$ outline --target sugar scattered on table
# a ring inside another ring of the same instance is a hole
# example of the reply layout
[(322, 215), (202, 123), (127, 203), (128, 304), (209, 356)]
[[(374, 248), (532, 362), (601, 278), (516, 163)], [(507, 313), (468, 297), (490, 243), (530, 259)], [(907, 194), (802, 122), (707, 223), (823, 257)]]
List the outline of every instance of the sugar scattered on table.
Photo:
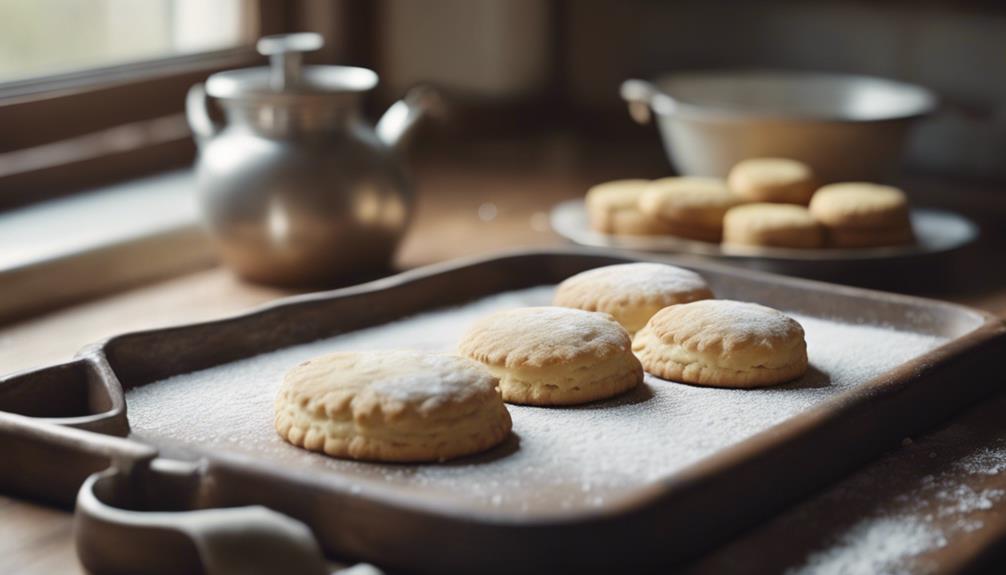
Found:
[(786, 571), (787, 575), (848, 575), (867, 574), (878, 575), (891, 572), (888, 568), (904, 558), (916, 555), (924, 551), (946, 545), (945, 537), (929, 525), (904, 518), (891, 517), (865, 521), (856, 524), (846, 531), (833, 546), (825, 550), (812, 554), (803, 566)]
[(972, 454), (968, 457), (957, 462), (956, 465), (965, 472), (973, 474), (992, 475), (999, 475), (1006, 471), (1006, 438), (1002, 438), (997, 446), (984, 447)]
[[(870, 487), (879, 480), (885, 488), (896, 484), (900, 494), (841, 532), (823, 547), (811, 553), (803, 564), (787, 571), (788, 575), (838, 575), (868, 573), (880, 575), (925, 572), (925, 566), (919, 563), (918, 555), (946, 546), (951, 539), (961, 533), (970, 533), (985, 526), (979, 513), (991, 509), (1006, 496), (1006, 490), (995, 488), (976, 489), (964, 481), (968, 477), (983, 477), (1001, 473), (1006, 459), (1006, 438), (993, 446), (981, 447), (954, 460), (952, 455), (941, 472), (916, 476), (910, 466), (900, 467), (900, 472), (892, 473), (881, 462), (850, 479), (845, 489), (823, 496), (832, 498), (831, 505), (841, 505), (842, 500), (851, 497), (850, 492)], [(906, 447), (907, 457), (927, 457), (935, 453), (921, 443)]]

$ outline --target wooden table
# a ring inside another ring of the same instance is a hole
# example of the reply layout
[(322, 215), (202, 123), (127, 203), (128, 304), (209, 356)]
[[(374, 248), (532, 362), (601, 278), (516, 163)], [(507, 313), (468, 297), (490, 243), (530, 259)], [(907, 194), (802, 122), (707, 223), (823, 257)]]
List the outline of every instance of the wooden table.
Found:
[[(666, 171), (663, 159), (653, 147), (582, 147), (559, 136), (541, 141), (482, 145), (451, 154), (451, 160), (433, 158), (418, 165), (419, 197), (416, 221), (400, 252), (397, 267), (409, 268), (457, 257), (516, 247), (561, 245), (565, 243), (548, 228), (547, 209), (556, 202), (581, 195), (589, 184), (619, 177), (657, 177)], [(906, 441), (906, 446), (814, 497), (740, 537), (690, 567), (692, 573), (743, 572), (776, 572), (802, 564), (816, 552), (858, 524), (882, 513), (902, 513), (908, 505), (915, 512), (929, 506), (938, 513), (947, 489), (959, 485), (961, 492), (995, 494), (1006, 490), (1006, 474), (962, 472), (961, 459), (988, 451), (1006, 453), (1006, 393), (967, 412), (927, 436)], [(0, 371), (10, 372), (68, 359), (82, 345), (125, 331), (212, 318), (234, 313), (291, 292), (245, 284), (223, 269), (213, 268), (107, 297), (0, 328)], [(0, 497), (0, 573), (81, 573), (73, 550), (70, 511)], [(973, 562), (981, 550), (1001, 551), (1003, 534), (987, 527), (1006, 516), (1006, 497), (995, 496), (988, 506), (965, 514), (973, 529), (956, 531), (943, 545), (919, 554), (909, 565), (915, 568), (949, 573)], [(974, 259), (973, 281), (960, 292), (935, 295), (1006, 315), (1006, 257), (1000, 255), (1005, 240), (993, 232), (984, 238), (982, 248), (968, 256)], [(1006, 194), (979, 184), (966, 194), (956, 182), (953, 195), (947, 194), (948, 181), (917, 177), (912, 188), (925, 203), (947, 204), (985, 219), (985, 224), (1006, 221)], [(918, 484), (928, 476), (939, 478), (940, 490)]]

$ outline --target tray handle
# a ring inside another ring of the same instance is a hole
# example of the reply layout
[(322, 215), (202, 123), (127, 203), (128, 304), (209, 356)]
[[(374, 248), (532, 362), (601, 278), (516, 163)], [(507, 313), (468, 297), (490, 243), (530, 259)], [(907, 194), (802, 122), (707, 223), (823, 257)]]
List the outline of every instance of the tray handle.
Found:
[[(167, 493), (200, 483), (198, 465), (159, 457), (157, 448), (132, 440), (54, 424), (31, 417), (0, 411), (0, 447), (19, 443), (12, 460), (0, 461), (14, 466), (2, 474), (28, 484), (43, 483), (52, 470), (31, 462), (47, 459), (54, 449), (94, 457), (89, 466), (108, 460), (110, 468), (86, 477), (77, 494), (73, 532), (79, 557), (90, 572), (147, 574), (200, 572), (211, 575), (292, 573), (317, 575), (329, 573), (322, 551), (309, 528), (299, 521), (262, 506), (149, 512), (122, 508), (106, 503), (99, 494), (132, 504), (157, 497), (172, 499)], [(51, 498), (48, 488), (19, 489), (21, 492)], [(344, 571), (348, 573), (381, 573), (363, 564)]]
[[(130, 494), (114, 492), (130, 485), (117, 470), (112, 469), (89, 476), (78, 493), (74, 532), (78, 555), (86, 568), (93, 573), (128, 573), (158, 575), (162, 573), (201, 572), (210, 575), (292, 573), (311, 575), (327, 574), (328, 570), (322, 553), (309, 528), (301, 522), (262, 506), (176, 511), (138, 511), (116, 507), (105, 502), (99, 494), (129, 498)], [(151, 473), (158, 473), (156, 466)]]
[(157, 455), (157, 449), (122, 437), (106, 435), (50, 422), (33, 417), (0, 411), (0, 492), (21, 497), (26, 497), (66, 506), (70, 506), (82, 482), (91, 474), (112, 465), (127, 475), (141, 473)]
[(28, 416), (0, 411), (0, 436), (19, 439), (34, 444), (59, 447), (76, 452), (107, 458), (113, 466), (128, 474), (139, 465), (146, 465), (157, 456), (158, 451), (151, 446), (124, 438), (97, 433), (47, 422)]

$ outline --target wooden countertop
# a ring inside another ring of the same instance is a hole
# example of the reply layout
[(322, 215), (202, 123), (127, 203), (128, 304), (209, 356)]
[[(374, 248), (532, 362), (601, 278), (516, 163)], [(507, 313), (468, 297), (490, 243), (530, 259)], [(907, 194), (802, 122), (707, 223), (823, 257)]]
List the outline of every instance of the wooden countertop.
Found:
[[(910, 569), (952, 573), (969, 564), (981, 550), (998, 549), (1001, 561), (1004, 534), (986, 526), (1006, 524), (1006, 473), (969, 473), (960, 462), (983, 453), (1006, 453), (1006, 393), (964, 413), (945, 426), (911, 442), (818, 495), (734, 540), (690, 567), (692, 573), (743, 572), (776, 572), (805, 564), (818, 551), (841, 544), (859, 524), (884, 514), (905, 515), (907, 506), (941, 514), (946, 493), (985, 493), (988, 503), (950, 517), (970, 527), (945, 533), (945, 542), (919, 554), (907, 564)], [(564, 245), (549, 228), (547, 210), (556, 202), (581, 195), (589, 184), (620, 177), (657, 177), (667, 170), (657, 150), (579, 148), (562, 137), (539, 142), (483, 145), (452, 156), (451, 160), (431, 160), (418, 164), (419, 198), (416, 221), (400, 252), (397, 267), (405, 269), (453, 258), (515, 247)], [(67, 359), (81, 346), (125, 331), (226, 316), (292, 292), (245, 284), (222, 268), (212, 268), (60, 310), (0, 328), (0, 371), (7, 373)], [(1006, 221), (1006, 193), (989, 187), (924, 177), (910, 180), (924, 203), (947, 205), (984, 220), (987, 232), (979, 249), (966, 256), (971, 262), (957, 291), (932, 294), (1006, 316), (1006, 268), (1001, 251), (1006, 243), (994, 223)], [(0, 496), (0, 573), (80, 573), (71, 538), (70, 512)], [(927, 477), (938, 477), (939, 489), (927, 487)], [(920, 291), (929, 292), (924, 281)]]

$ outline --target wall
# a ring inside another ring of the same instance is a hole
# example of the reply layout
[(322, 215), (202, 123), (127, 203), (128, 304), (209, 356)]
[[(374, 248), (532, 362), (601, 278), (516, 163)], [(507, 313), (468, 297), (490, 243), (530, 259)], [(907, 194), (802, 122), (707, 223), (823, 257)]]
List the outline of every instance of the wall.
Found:
[(560, 108), (558, 118), (583, 131), (603, 131), (609, 127), (632, 129), (617, 92), (621, 80), (635, 76), (649, 77), (678, 70), (754, 67), (830, 71), (877, 75), (921, 84), (938, 92), (949, 105), (915, 132), (907, 159), (918, 170), (1006, 178), (1006, 5), (995, 2), (958, 2), (886, 0), (881, 2), (794, 1), (526, 0), (381, 0), (376, 12), (377, 56), (375, 62), (389, 91), (398, 93), (411, 83), (427, 79), (485, 99), (507, 100), (543, 96), (541, 104)]
[(931, 3), (872, 2), (734, 2), (711, 0), (682, 2), (578, 0), (566, 3), (566, 87), (572, 105), (595, 114), (619, 106), (617, 87), (622, 79), (633, 76), (651, 77), (680, 70), (735, 67), (760, 67), (872, 74), (917, 83), (935, 90), (949, 104), (944, 112), (925, 122), (914, 135), (907, 159), (916, 169), (1006, 178), (1006, 14), (1001, 10), (956, 10)]

